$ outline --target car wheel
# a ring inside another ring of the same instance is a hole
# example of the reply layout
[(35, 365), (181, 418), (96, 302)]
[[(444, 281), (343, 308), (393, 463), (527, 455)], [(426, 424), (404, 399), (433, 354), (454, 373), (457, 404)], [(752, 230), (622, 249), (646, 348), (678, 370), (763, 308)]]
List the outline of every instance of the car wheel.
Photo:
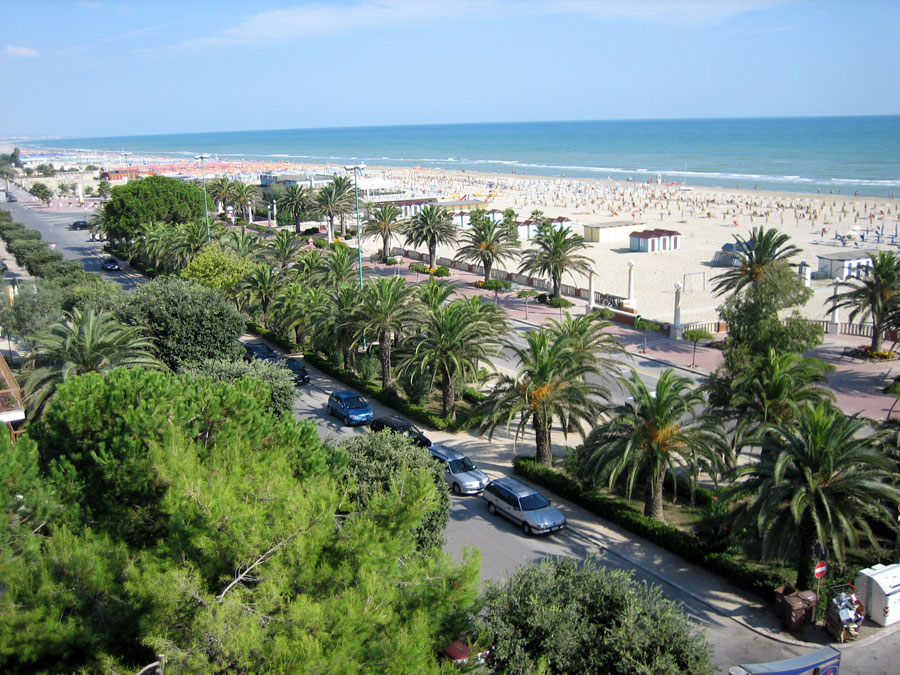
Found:
[(522, 524), (522, 528), (524, 533), (529, 536), (532, 535), (532, 530), (530, 526), (527, 522), (523, 521)]
[(491, 515), (496, 515), (497, 511), (496, 507), (495, 506), (492, 502), (488, 502), (488, 510)]
[(452, 485), (451, 489), (454, 495), (459, 496), (462, 494), (461, 489), (459, 485), (459, 484), (454, 482)]
[(343, 417), (343, 422), (345, 426), (350, 426), (350, 419), (346, 416)]

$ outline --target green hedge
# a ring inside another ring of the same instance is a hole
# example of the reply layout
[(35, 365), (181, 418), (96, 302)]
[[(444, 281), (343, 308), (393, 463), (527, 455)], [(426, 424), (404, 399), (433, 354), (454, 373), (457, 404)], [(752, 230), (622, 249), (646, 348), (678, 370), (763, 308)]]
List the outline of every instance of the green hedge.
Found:
[(264, 339), (274, 344), (288, 353), (296, 353), (301, 351), (301, 347), (290, 341), (254, 322), (247, 322), (247, 331)]
[(645, 516), (624, 503), (594, 490), (585, 490), (578, 483), (559, 472), (544, 466), (531, 457), (518, 456), (514, 460), (514, 469), (523, 477), (588, 510), (596, 515), (619, 525), (683, 558), (725, 578), (728, 582), (739, 588), (757, 594), (768, 602), (774, 598), (773, 590), (787, 581), (777, 575), (749, 567), (728, 554), (712, 552), (702, 541), (690, 534)]

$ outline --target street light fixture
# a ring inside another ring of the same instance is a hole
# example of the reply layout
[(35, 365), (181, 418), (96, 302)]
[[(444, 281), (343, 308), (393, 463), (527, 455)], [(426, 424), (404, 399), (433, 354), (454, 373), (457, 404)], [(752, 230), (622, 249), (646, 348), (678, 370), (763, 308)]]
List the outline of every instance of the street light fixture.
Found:
[(204, 161), (210, 156), (205, 154), (198, 154), (193, 158), (201, 160), (201, 171), (203, 186), (204, 198), (205, 216), (207, 235), (208, 243), (210, 240), (210, 227), (209, 223), (207, 190), (205, 178), (205, 166)]
[(358, 247), (359, 286), (361, 291), (363, 288), (363, 268), (362, 259), (361, 236), (359, 201), (358, 176), (359, 172), (365, 170), (365, 164), (359, 165), (349, 165), (344, 167), (347, 172), (352, 171), (354, 176), (356, 215), (356, 219)]

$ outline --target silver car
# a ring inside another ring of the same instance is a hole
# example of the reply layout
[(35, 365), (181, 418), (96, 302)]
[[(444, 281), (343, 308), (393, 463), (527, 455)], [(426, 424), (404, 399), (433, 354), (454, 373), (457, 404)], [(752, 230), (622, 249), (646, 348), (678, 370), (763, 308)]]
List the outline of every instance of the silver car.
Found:
[(444, 476), (452, 492), (457, 495), (466, 494), (476, 494), (482, 491), (486, 485), (490, 482), (490, 478), (473, 464), (469, 457), (449, 448), (438, 445), (432, 445), (429, 449), (433, 457), (443, 463), (445, 471)]
[(489, 511), (492, 515), (498, 513), (519, 524), (527, 535), (548, 533), (563, 529), (567, 526), (566, 518), (559, 510), (552, 506), (548, 499), (532, 488), (508, 477), (504, 477), (490, 482), (484, 490), (482, 495), (487, 503)]

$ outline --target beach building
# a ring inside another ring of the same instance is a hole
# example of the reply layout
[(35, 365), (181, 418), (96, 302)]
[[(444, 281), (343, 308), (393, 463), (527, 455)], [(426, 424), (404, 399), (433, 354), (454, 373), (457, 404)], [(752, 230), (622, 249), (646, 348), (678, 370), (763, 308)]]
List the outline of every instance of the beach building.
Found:
[(629, 240), (630, 233), (633, 232), (635, 226), (645, 226), (645, 223), (635, 223), (631, 221), (620, 220), (611, 222), (589, 225), (585, 225), (584, 228), (586, 241), (598, 243), (610, 243), (625, 242)]
[(650, 230), (632, 231), (629, 236), (630, 243), (629, 247), (631, 251), (640, 252), (653, 252), (679, 249), (681, 235), (679, 232), (665, 229), (648, 229)]
[(817, 278), (831, 279), (836, 278), (861, 277), (868, 274), (868, 270), (872, 265), (870, 254), (874, 255), (877, 251), (855, 249), (851, 250), (843, 250), (817, 256), (818, 260)]
[(264, 187), (277, 183), (281, 184), (287, 187), (298, 185), (311, 189), (319, 189), (330, 182), (334, 177), (316, 173), (283, 173), (265, 172), (259, 174), (259, 184)]
[[(529, 220), (523, 221), (516, 221), (517, 232), (519, 240), (525, 240), (533, 238), (537, 233), (537, 231), (543, 220)], [(568, 226), (571, 222), (568, 218), (561, 216), (556, 218), (547, 220), (551, 227), (558, 230)]]
[(394, 205), (400, 212), (400, 217), (404, 219), (412, 218), (420, 212), (425, 206), (432, 205), (437, 203), (437, 199), (432, 197), (426, 198), (397, 199), (387, 198), (381, 199), (377, 195), (370, 200), (367, 200), (367, 205), (365, 211), (366, 218), (370, 216), (368, 204), (372, 204), (373, 209), (386, 205)]
[(132, 167), (127, 169), (120, 169), (100, 172), (100, 180), (106, 180), (111, 183), (126, 183), (131, 180), (135, 180), (142, 177), (156, 175), (156, 170), (140, 169), (136, 167)]

